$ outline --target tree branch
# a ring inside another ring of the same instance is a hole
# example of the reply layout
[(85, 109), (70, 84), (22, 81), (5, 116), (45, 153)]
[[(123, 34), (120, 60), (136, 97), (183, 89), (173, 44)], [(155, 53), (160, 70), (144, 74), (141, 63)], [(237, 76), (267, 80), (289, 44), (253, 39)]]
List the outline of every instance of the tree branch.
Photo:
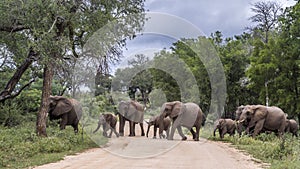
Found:
[(0, 31), (5, 32), (10, 32), (13, 33), (11, 32), (16, 32), (28, 29), (29, 29), (31, 28), (22, 25), (19, 25), (15, 26), (0, 26)]

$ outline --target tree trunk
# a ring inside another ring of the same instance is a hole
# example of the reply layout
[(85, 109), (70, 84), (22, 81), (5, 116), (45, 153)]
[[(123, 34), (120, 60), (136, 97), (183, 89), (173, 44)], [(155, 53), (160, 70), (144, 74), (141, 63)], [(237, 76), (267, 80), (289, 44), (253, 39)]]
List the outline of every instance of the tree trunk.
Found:
[(37, 122), (36, 127), (37, 135), (43, 137), (47, 137), (46, 128), (47, 115), (49, 108), (49, 101), (48, 99), (51, 93), (51, 86), (53, 74), (53, 66), (51, 62), (49, 62), (47, 66), (46, 64), (44, 68), (43, 82), (42, 99), (40, 107), (37, 118)]

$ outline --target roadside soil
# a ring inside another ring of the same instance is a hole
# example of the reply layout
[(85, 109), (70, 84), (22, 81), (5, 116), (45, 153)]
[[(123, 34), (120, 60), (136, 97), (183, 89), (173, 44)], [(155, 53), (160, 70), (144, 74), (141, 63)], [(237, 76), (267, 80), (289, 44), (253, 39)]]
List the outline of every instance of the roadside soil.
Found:
[[(111, 138), (108, 144), (99, 148), (90, 149), (85, 152), (72, 156), (65, 157), (64, 160), (58, 162), (36, 167), (35, 169), (88, 169), (92, 168), (111, 169), (152, 169), (156, 168), (167, 169), (187, 169), (191, 168), (204, 169), (214, 169), (218, 168), (227, 169), (257, 169), (266, 168), (267, 165), (236, 149), (227, 143), (209, 141), (205, 139), (201, 139), (197, 143), (190, 138), (186, 141), (181, 141), (179, 136), (175, 135), (174, 140), (171, 141), (163, 139), (152, 139), (153, 133), (150, 133), (149, 138), (140, 136), (132, 137), (115, 137)], [(138, 130), (137, 135), (141, 134)]]

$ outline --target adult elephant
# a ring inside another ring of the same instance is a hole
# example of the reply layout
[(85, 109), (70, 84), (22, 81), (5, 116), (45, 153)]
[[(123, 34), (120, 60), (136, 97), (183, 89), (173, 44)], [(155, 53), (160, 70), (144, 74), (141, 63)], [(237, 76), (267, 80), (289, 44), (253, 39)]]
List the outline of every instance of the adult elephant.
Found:
[(135, 124), (138, 123), (140, 124), (141, 130), (141, 136), (143, 136), (145, 135), (143, 126), (144, 114), (144, 106), (136, 101), (131, 100), (129, 101), (121, 101), (118, 106), (119, 114), (119, 132), (120, 136), (124, 136), (124, 131), (125, 121), (129, 121), (130, 127), (130, 132), (129, 136), (135, 136)]
[(286, 119), (285, 113), (279, 108), (274, 106), (270, 107), (261, 105), (248, 105), (246, 106), (245, 106), (239, 119), (239, 122), (242, 123), (246, 121), (249, 121), (247, 128), (247, 132), (249, 133), (249, 130), (253, 127), (254, 127), (254, 131), (252, 135), (254, 137), (262, 131), (263, 128), (266, 131), (271, 131), (276, 133), (280, 136), (284, 135), (283, 134), (285, 129)]
[(285, 132), (289, 132), (293, 134), (291, 135), (298, 137), (298, 134), (297, 133), (299, 129), (297, 122), (293, 119), (287, 119), (286, 121)]
[(231, 136), (233, 136), (235, 134), (236, 126), (236, 122), (234, 120), (230, 119), (222, 119), (222, 118), (218, 120), (213, 132), (214, 137), (215, 135), (215, 133), (217, 129), (218, 129), (220, 136), (221, 139), (223, 139), (225, 134), (227, 133)]
[[(188, 128), (191, 132), (195, 141), (199, 141), (199, 134), (201, 125), (204, 125), (204, 120), (203, 118), (205, 117), (202, 111), (198, 105), (194, 103), (188, 102), (190, 103), (184, 103), (177, 101), (173, 101), (175, 102), (167, 102), (162, 105), (161, 110), (159, 124), (159, 132), (160, 136), (162, 135), (163, 127), (163, 119), (168, 116), (169, 116), (172, 121), (173, 121), (171, 131), (168, 138), (170, 140), (172, 140), (174, 135), (175, 129), (177, 129), (179, 134), (182, 138), (182, 140), (186, 140), (187, 138), (183, 133), (181, 127), (182, 126)], [(195, 127), (196, 128), (196, 132), (191, 128)]]
[(51, 121), (57, 119), (61, 119), (60, 124), (60, 128), (61, 130), (65, 129), (66, 124), (67, 125), (71, 125), (74, 129), (74, 133), (78, 133), (78, 124), (80, 119), (82, 115), (82, 107), (80, 103), (76, 99), (68, 98), (67, 98), (63, 96), (50, 96), (49, 99), (50, 103), (49, 104), (49, 117)]
[[(241, 136), (243, 131), (245, 131), (249, 123), (250, 119), (251, 118), (245, 119), (241, 124), (239, 121), (241, 115), (243, 110), (246, 107), (242, 105), (238, 107), (237, 106), (236, 112), (235, 119), (237, 122), (237, 124), (236, 129), (239, 135), (240, 136)], [(249, 134), (254, 130), (254, 128), (248, 129), (251, 131), (249, 131), (250, 133), (245, 133), (248, 134)]]

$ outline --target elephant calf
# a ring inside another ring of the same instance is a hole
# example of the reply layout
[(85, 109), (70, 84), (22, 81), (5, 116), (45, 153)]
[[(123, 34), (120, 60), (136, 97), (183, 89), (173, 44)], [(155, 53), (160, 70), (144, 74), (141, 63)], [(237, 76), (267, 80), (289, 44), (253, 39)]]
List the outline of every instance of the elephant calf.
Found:
[[(110, 137), (112, 136), (112, 132), (114, 132), (117, 137), (119, 137), (119, 133), (117, 133), (116, 129), (117, 117), (112, 114), (108, 113), (106, 114), (101, 114), (99, 117), (98, 125), (96, 129), (93, 133), (97, 132), (101, 125), (103, 126), (103, 136), (111, 138)], [(110, 133), (108, 137), (107, 135), (107, 131), (110, 130)]]
[(291, 135), (298, 137), (298, 134), (297, 133), (299, 128), (297, 122), (293, 119), (287, 119), (286, 121), (285, 132), (289, 132), (293, 134)]
[[(149, 130), (152, 125), (154, 126), (154, 134), (153, 138), (155, 139), (156, 138), (157, 128), (159, 128), (159, 116), (155, 116), (151, 118), (150, 119), (148, 123), (146, 120), (146, 122), (148, 125), (147, 133), (146, 136), (148, 137)], [(167, 138), (169, 135), (169, 129), (171, 125), (171, 119), (169, 118), (164, 118), (163, 121), (163, 129), (166, 133)], [(160, 135), (160, 138), (164, 138), (164, 135)]]
[(222, 119), (222, 118), (218, 120), (216, 125), (214, 129), (213, 135), (215, 136), (215, 133), (218, 128), (221, 139), (223, 139), (225, 134), (227, 133), (231, 136), (233, 136), (235, 134), (236, 126), (236, 122), (231, 119)]

